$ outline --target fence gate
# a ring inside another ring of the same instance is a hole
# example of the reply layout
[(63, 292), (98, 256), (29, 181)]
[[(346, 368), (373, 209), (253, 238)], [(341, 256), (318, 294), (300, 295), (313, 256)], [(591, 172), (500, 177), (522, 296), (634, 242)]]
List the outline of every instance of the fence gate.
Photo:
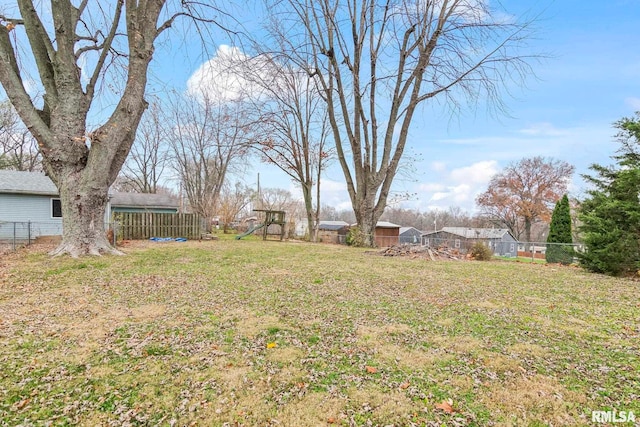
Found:
[(152, 237), (182, 237), (192, 239), (199, 239), (203, 230), (200, 216), (196, 214), (171, 213), (129, 212), (118, 212), (113, 215), (114, 222), (116, 222), (116, 231), (117, 237), (127, 240), (137, 240), (148, 239)]

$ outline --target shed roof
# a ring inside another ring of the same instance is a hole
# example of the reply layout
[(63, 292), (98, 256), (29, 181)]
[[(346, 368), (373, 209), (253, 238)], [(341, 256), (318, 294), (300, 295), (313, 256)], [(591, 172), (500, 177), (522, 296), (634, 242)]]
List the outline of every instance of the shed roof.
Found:
[(350, 225), (347, 222), (343, 221), (320, 221), (318, 224), (318, 229), (321, 230), (326, 230), (333, 231), (341, 229)]
[[(390, 222), (382, 221), (378, 221), (376, 224), (376, 228), (400, 228), (400, 225), (395, 224)], [(357, 223), (353, 224), (351, 225), (353, 226), (357, 226)]]
[(376, 228), (400, 228), (400, 225), (395, 224), (390, 222), (382, 221), (378, 221), (376, 225)]
[(136, 193), (115, 192), (111, 194), (111, 205), (114, 207), (131, 207), (152, 209), (150, 208), (179, 209), (179, 201), (174, 197), (169, 195), (163, 194)]
[[(497, 239), (502, 238), (506, 234), (510, 234), (509, 229), (481, 228), (459, 227), (444, 227), (439, 231), (445, 232), (459, 236), (468, 239)], [(422, 235), (430, 235), (438, 232), (431, 232), (425, 233)]]
[(417, 232), (417, 233), (421, 234), (422, 232), (418, 230), (414, 227), (400, 227), (399, 233), (401, 235), (408, 232), (413, 231)]
[(0, 193), (23, 194), (46, 195), (55, 196), (59, 194), (58, 190), (54, 183), (44, 173), (23, 171), (4, 170), (0, 170)]

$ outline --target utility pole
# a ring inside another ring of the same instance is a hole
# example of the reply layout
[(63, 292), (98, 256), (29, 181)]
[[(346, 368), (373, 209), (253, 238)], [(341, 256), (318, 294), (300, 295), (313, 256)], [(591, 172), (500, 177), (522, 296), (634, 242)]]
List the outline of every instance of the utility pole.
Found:
[(260, 173), (258, 173), (257, 176), (257, 196), (259, 204), (259, 208), (261, 209), (263, 208), (261, 195), (260, 180)]

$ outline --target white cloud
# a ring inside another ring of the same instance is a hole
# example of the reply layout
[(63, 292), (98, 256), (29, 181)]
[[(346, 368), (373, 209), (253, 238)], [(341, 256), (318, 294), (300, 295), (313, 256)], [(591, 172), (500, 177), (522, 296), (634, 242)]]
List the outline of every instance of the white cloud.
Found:
[(423, 192), (440, 192), (446, 190), (446, 186), (442, 183), (420, 183), (418, 186), (418, 191)]
[(331, 206), (338, 210), (347, 210), (352, 208), (347, 189), (346, 183), (325, 178), (321, 182), (321, 204)]
[(308, 74), (303, 70), (283, 66), (266, 54), (253, 57), (250, 57), (236, 47), (221, 44), (212, 58), (200, 66), (187, 81), (187, 94), (198, 97), (206, 96), (209, 100), (221, 103), (246, 99), (265, 99), (280, 91), (291, 91), (291, 85), (296, 85), (296, 91), (313, 90), (313, 86), (310, 82)]
[(417, 186), (418, 196), (421, 202), (419, 207), (423, 209), (446, 209), (452, 206), (458, 206), (466, 210), (471, 211), (475, 208), (475, 197), (487, 188), (487, 185), (493, 175), (499, 171), (497, 160), (483, 160), (472, 164), (468, 166), (464, 166), (447, 171), (442, 171), (440, 181), (436, 182), (421, 183)]
[(434, 202), (435, 201), (443, 200), (449, 197), (451, 193), (447, 192), (437, 192), (433, 194), (430, 200), (430, 201)]
[(430, 166), (432, 171), (438, 172), (442, 172), (446, 170), (446, 163), (441, 161), (433, 161)]
[(566, 129), (560, 129), (556, 128), (553, 124), (546, 122), (539, 123), (535, 123), (526, 128), (518, 130), (518, 132), (525, 135), (532, 136), (540, 137), (549, 136), (551, 137), (566, 136), (570, 134), (570, 131)]
[(239, 100), (248, 96), (258, 96), (261, 91), (258, 85), (248, 80), (242, 76), (241, 67), (258, 66), (255, 59), (251, 59), (238, 48), (222, 44), (217, 50), (215, 56), (200, 66), (187, 81), (187, 92), (193, 96), (206, 96), (211, 100), (216, 100), (220, 102)]
[(495, 175), (498, 171), (498, 165), (496, 160), (489, 160), (487, 161), (483, 161), (477, 162), (469, 166), (453, 169), (450, 174), (452, 180), (457, 183), (470, 183), (486, 185), (494, 174)]

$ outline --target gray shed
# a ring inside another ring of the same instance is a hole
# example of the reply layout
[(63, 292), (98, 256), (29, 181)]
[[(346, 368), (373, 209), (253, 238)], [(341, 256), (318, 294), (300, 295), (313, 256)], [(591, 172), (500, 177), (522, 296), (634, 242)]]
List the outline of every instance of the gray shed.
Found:
[(422, 244), (434, 247), (445, 245), (451, 248), (459, 249), (462, 253), (466, 253), (475, 243), (479, 241), (484, 243), (498, 256), (513, 257), (517, 257), (518, 242), (508, 229), (480, 228), (458, 227), (443, 227), (441, 230), (422, 234)]
[(400, 227), (399, 234), (399, 244), (420, 244), (421, 240), (422, 232), (417, 229), (413, 227)]
[(318, 224), (318, 241), (326, 243), (335, 243), (344, 244), (346, 241), (346, 235), (349, 229), (349, 223), (342, 221), (320, 221)]

